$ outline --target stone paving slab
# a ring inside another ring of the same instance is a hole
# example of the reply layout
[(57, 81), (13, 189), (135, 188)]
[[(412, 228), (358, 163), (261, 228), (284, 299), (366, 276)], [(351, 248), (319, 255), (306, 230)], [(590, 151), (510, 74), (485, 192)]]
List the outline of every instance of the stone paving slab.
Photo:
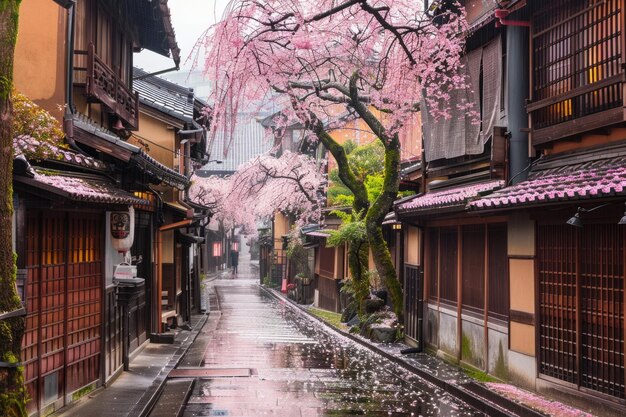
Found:
[(149, 343), (131, 362), (129, 371), (123, 373), (109, 386), (83, 398), (76, 403), (64, 408), (53, 414), (54, 417), (82, 417), (86, 416), (117, 417), (131, 417), (146, 415), (163, 388), (167, 374), (179, 363), (183, 355), (191, 345), (196, 336), (206, 321), (206, 315), (194, 315), (191, 322), (192, 331), (181, 330), (177, 332), (174, 344), (159, 344)]

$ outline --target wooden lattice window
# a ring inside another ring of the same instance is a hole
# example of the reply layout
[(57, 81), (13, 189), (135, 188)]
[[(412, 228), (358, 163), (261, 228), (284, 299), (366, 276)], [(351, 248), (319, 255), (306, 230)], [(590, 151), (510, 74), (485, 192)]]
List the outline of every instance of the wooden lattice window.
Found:
[(457, 227), (446, 227), (440, 229), (439, 262), (439, 274), (440, 296), (441, 301), (447, 302), (455, 305), (457, 301), (457, 279), (458, 275), (457, 271), (458, 259), (458, 231)]
[(533, 30), (533, 103), (528, 108), (532, 112), (533, 128), (540, 129), (571, 120), (622, 106), (622, 94), (620, 77), (622, 17), (619, 0), (554, 0), (550, 1), (536, 0), (533, 4), (532, 26)]
[(539, 225), (537, 238), (539, 301), (539, 370), (541, 374), (618, 398), (625, 398), (624, 373), (624, 282), (625, 230), (614, 224), (586, 224), (582, 231), (559, 223), (558, 225)]
[(463, 250), (462, 259), (462, 295), (463, 307), (471, 310), (480, 311), (484, 310), (485, 267), (485, 225), (478, 224), (476, 225), (467, 225), (462, 227), (462, 246)]
[(439, 230), (431, 228), (427, 230), (426, 239), (426, 256), (425, 271), (427, 275), (428, 285), (428, 293), (429, 299), (436, 302), (439, 296), (438, 275), (438, 258), (439, 236)]
[(507, 245), (507, 225), (503, 223), (487, 224), (488, 252), (488, 308), (489, 316), (503, 320), (507, 319), (509, 315), (509, 279), (508, 268)]

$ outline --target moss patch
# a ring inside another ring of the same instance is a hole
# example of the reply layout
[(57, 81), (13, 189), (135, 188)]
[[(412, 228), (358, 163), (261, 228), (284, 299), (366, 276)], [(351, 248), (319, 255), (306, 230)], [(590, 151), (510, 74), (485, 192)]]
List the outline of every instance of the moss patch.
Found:
[(328, 311), (316, 308), (309, 308), (308, 310), (309, 312), (332, 326), (342, 330), (346, 330), (347, 326), (341, 322), (341, 314)]
[(462, 359), (465, 361), (469, 362), (473, 362), (473, 358), (474, 358), (471, 346), (471, 343), (469, 339), (464, 332), (462, 335), (462, 344), (461, 348), (462, 352)]
[(482, 371), (478, 370), (474, 368), (466, 367), (462, 367), (463, 372), (469, 377), (479, 382), (496, 382), (499, 380)]
[(89, 385), (84, 387), (72, 393), (72, 401), (76, 401), (93, 391), (95, 388), (95, 384), (91, 384)]

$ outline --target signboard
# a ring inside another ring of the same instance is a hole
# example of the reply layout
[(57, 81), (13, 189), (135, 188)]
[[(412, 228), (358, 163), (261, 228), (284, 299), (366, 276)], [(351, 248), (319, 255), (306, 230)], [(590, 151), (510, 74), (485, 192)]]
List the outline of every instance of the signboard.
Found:
[(111, 234), (114, 238), (119, 239), (124, 239), (128, 237), (130, 233), (130, 214), (127, 212), (113, 212), (111, 215), (111, 223), (110, 221)]

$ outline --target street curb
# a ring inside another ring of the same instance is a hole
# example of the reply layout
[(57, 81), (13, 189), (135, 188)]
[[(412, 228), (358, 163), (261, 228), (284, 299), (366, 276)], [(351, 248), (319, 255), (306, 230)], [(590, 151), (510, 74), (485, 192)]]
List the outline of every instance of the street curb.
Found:
[[(155, 379), (152, 385), (157, 387), (148, 391), (141, 397), (136, 406), (129, 412), (129, 416), (145, 417), (149, 415), (155, 405), (160, 397), (165, 387), (169, 373), (173, 369), (179, 364), (190, 347), (200, 333), (205, 324), (207, 323), (209, 314), (203, 314), (198, 322), (194, 326), (189, 335), (181, 344), (174, 354), (172, 358), (166, 366), (161, 371)], [(145, 396), (150, 397), (141, 405)]]
[(330, 329), (377, 353), (396, 364), (412, 372), (429, 383), (443, 390), (489, 416), (500, 417), (518, 416), (523, 417), (546, 417), (546, 415), (523, 405), (510, 400), (497, 394), (474, 382), (467, 383), (471, 390), (457, 384), (439, 378), (375, 346), (349, 333), (335, 327), (309, 312), (307, 309), (275, 290), (259, 285), (259, 287), (278, 300), (288, 301), (291, 306), (298, 309)]

